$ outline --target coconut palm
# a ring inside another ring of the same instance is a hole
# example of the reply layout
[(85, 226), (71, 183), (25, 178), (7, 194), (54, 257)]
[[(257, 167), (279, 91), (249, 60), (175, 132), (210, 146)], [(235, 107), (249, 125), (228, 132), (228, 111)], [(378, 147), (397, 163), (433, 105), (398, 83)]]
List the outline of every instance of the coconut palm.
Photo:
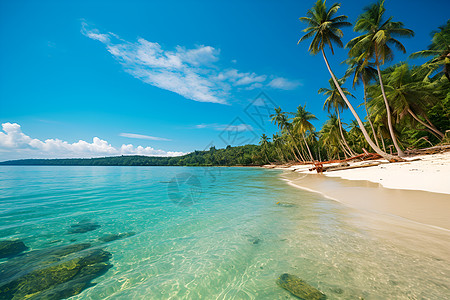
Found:
[(428, 50), (425, 50), (413, 53), (410, 57), (412, 58), (423, 57), (432, 57), (432, 59), (423, 66), (429, 69), (427, 76), (428, 77), (434, 72), (442, 67), (442, 71), (450, 82), (450, 20), (448, 20), (445, 26), (439, 26), (439, 31), (432, 31), (432, 43), (428, 46)]
[[(334, 111), (336, 114), (338, 119), (339, 125), (340, 134), (344, 145), (344, 152), (350, 156), (354, 156), (355, 154), (349, 146), (344, 134), (342, 126), (342, 122), (340, 116), (340, 112), (344, 110), (346, 106), (345, 102), (341, 96), (336, 86), (332, 80), (329, 81), (330, 88), (320, 88), (318, 91), (319, 94), (323, 94), (327, 97), (324, 103), (323, 109), (327, 109), (328, 112)], [(341, 88), (344, 95), (354, 97), (346, 88)], [(342, 83), (342, 80), (339, 81)]]
[(267, 160), (265, 161), (270, 163), (270, 161), (267, 154), (268, 147), (270, 143), (270, 138), (268, 138), (264, 133), (263, 135), (262, 133), (261, 138), (259, 143), (264, 154), (266, 159)]
[[(438, 135), (442, 139), (445, 135), (433, 125), (427, 116), (426, 110), (430, 105), (435, 104), (438, 100), (432, 90), (432, 84), (423, 81), (415, 76), (416, 72), (409, 68), (408, 64), (404, 63), (387, 70), (386, 94), (391, 100), (393, 111), (398, 117), (398, 119), (402, 119), (406, 116), (410, 116), (416, 121), (427, 128), (433, 133)], [(421, 120), (419, 116), (423, 117), (425, 121)]]
[(381, 89), (386, 108), (389, 129), (392, 140), (399, 156), (404, 156), (403, 152), (398, 144), (392, 124), (392, 118), (382, 79), (380, 67), (384, 63), (393, 59), (393, 46), (404, 53), (406, 53), (405, 47), (394, 37), (411, 37), (415, 35), (412, 30), (404, 28), (403, 22), (393, 22), (391, 17), (385, 20), (384, 15), (386, 10), (384, 6), (384, 0), (381, 0), (365, 8), (363, 13), (359, 17), (354, 27), (354, 31), (364, 33), (361, 35), (351, 40), (346, 47), (350, 48), (349, 55), (362, 61), (367, 65), (372, 58), (377, 69)]
[(300, 104), (297, 108), (297, 110), (294, 114), (294, 116), (292, 120), (293, 127), (295, 131), (299, 133), (302, 137), (307, 148), (311, 161), (315, 161), (305, 137), (305, 132), (314, 130), (314, 126), (309, 122), (312, 120), (316, 120), (317, 118), (312, 114), (305, 109), (306, 105), (302, 106)]
[(283, 149), (283, 142), (282, 137), (280, 134), (276, 133), (277, 134), (273, 134), (272, 141), (275, 148), (278, 154), (279, 158), (283, 161), (287, 161), (284, 154)]
[[(275, 114), (270, 115), (271, 119), (272, 122), (277, 125), (279, 129), (283, 131), (283, 130), (287, 132), (291, 138), (293, 142), (293, 146), (299, 155), (300, 155), (301, 161), (305, 161), (297, 147), (295, 138), (293, 134), (291, 129), (292, 125), (293, 124), (289, 123), (288, 118), (286, 113), (281, 111), (281, 110), (280, 106), (279, 108), (275, 108)], [(294, 155), (298, 161), (300, 161), (295, 152), (296, 151), (293, 151)]]
[(339, 158), (339, 154), (340, 150), (343, 146), (341, 141), (339, 137), (340, 136), (339, 131), (339, 123), (336, 115), (331, 114), (328, 119), (324, 124), (320, 132), (320, 142), (327, 152), (328, 159)]
[(354, 116), (358, 123), (360, 128), (369, 144), (376, 152), (390, 161), (398, 161), (399, 159), (382, 151), (371, 139), (358, 115), (342, 90), (330, 66), (324, 50), (325, 46), (329, 46), (332, 53), (334, 55), (333, 44), (336, 44), (340, 47), (344, 47), (341, 39), (343, 35), (341, 28), (352, 25), (346, 21), (348, 17), (344, 15), (334, 17), (340, 7), (340, 4), (333, 4), (328, 10), (326, 6), (326, 0), (318, 0), (312, 8), (307, 13), (307, 17), (301, 17), (300, 20), (307, 23), (308, 27), (302, 31), (307, 33), (297, 42), (299, 43), (313, 37), (312, 41), (309, 47), (309, 52), (314, 55), (321, 52), (329, 72), (342, 97)]
[(376, 79), (377, 75), (377, 71), (373, 63), (366, 64), (361, 60), (354, 57), (345, 60), (345, 63), (349, 66), (343, 78), (347, 78), (353, 75), (353, 79), (352, 81), (354, 90), (356, 85), (363, 84), (364, 101), (364, 105), (366, 112), (368, 121), (370, 125), (376, 145), (380, 147), (371, 118), (368, 108), (367, 101), (367, 87), (370, 82)]

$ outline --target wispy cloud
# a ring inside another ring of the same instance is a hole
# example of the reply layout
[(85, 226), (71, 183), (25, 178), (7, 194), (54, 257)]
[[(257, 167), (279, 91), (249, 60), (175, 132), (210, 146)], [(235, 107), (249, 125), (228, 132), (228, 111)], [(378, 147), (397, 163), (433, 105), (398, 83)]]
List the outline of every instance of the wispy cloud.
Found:
[(177, 45), (174, 50), (166, 50), (158, 43), (139, 38), (136, 42), (130, 42), (122, 39), (112, 33), (102, 33), (97, 29), (92, 29), (83, 21), (81, 31), (84, 35), (105, 45), (107, 50), (123, 67), (125, 71), (140, 80), (153, 86), (173, 92), (193, 101), (227, 104), (227, 99), (232, 97), (234, 93), (240, 90), (246, 90), (266, 87), (278, 89), (292, 89), (296, 86), (294, 81), (279, 77), (270, 81), (275, 76), (259, 75), (253, 72), (242, 72), (234, 68), (221, 68), (217, 63), (220, 57), (220, 50), (210, 46), (199, 45), (192, 49)]
[(245, 124), (231, 124), (225, 125), (227, 124), (220, 124), (214, 123), (212, 124), (201, 124), (195, 125), (196, 130), (197, 129), (206, 129), (204, 128), (213, 129), (219, 131), (240, 131), (238, 132), (245, 131), (253, 131), (254, 129), (251, 125)]
[(107, 156), (122, 155), (170, 156), (178, 156), (186, 153), (180, 152), (159, 150), (151, 147), (135, 146), (131, 144), (124, 144), (120, 147), (114, 147), (106, 141), (96, 137), (93, 138), (92, 143), (80, 140), (78, 142), (72, 143), (58, 139), (49, 139), (42, 141), (31, 137), (22, 132), (21, 126), (16, 123), (8, 123), (2, 123), (2, 128), (3, 132), (0, 131), (0, 151), (2, 154), (2, 159), (33, 158), (69, 158), (78, 157), (76, 158)]
[(123, 137), (138, 139), (142, 139), (158, 141), (171, 141), (171, 140), (166, 138), (156, 137), (146, 135), (130, 133), (120, 133), (119, 135)]
[(278, 77), (270, 81), (268, 85), (273, 88), (281, 89), (286, 90), (291, 90), (295, 89), (300, 86), (301, 86), (301, 83), (298, 81), (292, 81), (281, 77)]

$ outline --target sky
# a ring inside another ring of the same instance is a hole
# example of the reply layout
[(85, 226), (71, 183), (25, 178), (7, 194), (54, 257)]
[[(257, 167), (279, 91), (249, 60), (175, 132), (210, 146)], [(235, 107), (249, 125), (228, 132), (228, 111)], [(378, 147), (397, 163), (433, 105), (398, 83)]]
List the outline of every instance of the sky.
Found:
[[(193, 151), (258, 142), (261, 134), (272, 135), (277, 129), (268, 119), (274, 108), (279, 106), (285, 111), (293, 113), (298, 105), (303, 105), (319, 119), (313, 123), (318, 131), (329, 114), (322, 109), (325, 98), (317, 93), (319, 88), (328, 86), (329, 75), (321, 55), (312, 56), (307, 52), (309, 42), (296, 45), (306, 26), (298, 20), (313, 5), (314, 1), (36, 1), (1, 0), (0, 5), (0, 67), (0, 160), (36, 158), (95, 157), (122, 155), (176, 156)], [(394, 63), (407, 60), (408, 54), (425, 49), (431, 42), (430, 32), (446, 22), (450, 5), (447, 1), (386, 0), (387, 15), (415, 31), (415, 38), (401, 40), (407, 50), (407, 56), (396, 51)], [(339, 13), (347, 15), (352, 23), (371, 1), (342, 0)], [(337, 49), (334, 56), (326, 52), (336, 76), (343, 76), (346, 67), (340, 63), (348, 57), (345, 49)], [(362, 103), (361, 88), (352, 91), (357, 98), (351, 100), (354, 107)], [(357, 35), (349, 28), (344, 30), (344, 44)], [(348, 112), (343, 113), (344, 122), (350, 122), (353, 116)], [(364, 119), (364, 111), (359, 107), (358, 113)], [(419, 64), (421, 60), (413, 60), (410, 64)]]

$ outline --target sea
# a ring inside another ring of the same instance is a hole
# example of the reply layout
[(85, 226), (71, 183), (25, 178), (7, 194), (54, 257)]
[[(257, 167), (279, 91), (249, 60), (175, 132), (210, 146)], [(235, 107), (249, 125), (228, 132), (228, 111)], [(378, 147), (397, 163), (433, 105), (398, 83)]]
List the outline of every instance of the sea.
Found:
[[(408, 242), (399, 243), (389, 238), (389, 232), (383, 232), (369, 214), (353, 209), (313, 191), (305, 191), (289, 185), (283, 177), (284, 171), (258, 168), (228, 167), (25, 166), (0, 166), (0, 240), (20, 240), (29, 248), (18, 257), (29, 252), (44, 253), (48, 250), (83, 243), (110, 253), (109, 268), (70, 299), (298, 299), (276, 283), (279, 276), (286, 273), (294, 275), (326, 295), (328, 299), (447, 299), (450, 294), (450, 277), (449, 256), (440, 256), (423, 249), (408, 248)], [(2, 258), (0, 262), (0, 275), (2, 266), (14, 258)], [(9, 280), (1, 277), (0, 282)]]

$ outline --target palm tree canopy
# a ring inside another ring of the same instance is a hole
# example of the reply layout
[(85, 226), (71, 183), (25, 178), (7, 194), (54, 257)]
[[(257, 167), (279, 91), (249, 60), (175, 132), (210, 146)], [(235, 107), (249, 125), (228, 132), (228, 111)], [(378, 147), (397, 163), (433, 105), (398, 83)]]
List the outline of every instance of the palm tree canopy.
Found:
[(377, 71), (375, 67), (374, 63), (371, 62), (366, 64), (362, 60), (358, 60), (357, 58), (353, 57), (343, 61), (349, 66), (343, 78), (346, 79), (353, 75), (353, 81), (352, 79), (353, 88), (358, 85), (362, 82), (366, 85), (371, 81), (376, 79), (377, 75)]
[(384, 6), (384, 0), (382, 0), (365, 8), (363, 13), (359, 16), (353, 30), (364, 34), (353, 39), (345, 47), (350, 48), (349, 55), (365, 62), (368, 63), (370, 59), (375, 59), (376, 63), (384, 63), (393, 59), (393, 47), (394, 47), (406, 54), (406, 50), (403, 44), (398, 41), (395, 37), (411, 37), (415, 35), (412, 30), (404, 28), (403, 22), (393, 22), (390, 16), (386, 21), (384, 14), (386, 10)]
[(262, 134), (261, 137), (259, 144), (262, 146), (267, 146), (269, 144), (270, 140), (271, 139), (264, 134)]
[(306, 131), (310, 131), (314, 130), (314, 126), (309, 122), (312, 120), (317, 120), (316, 116), (306, 110), (306, 105), (302, 106), (300, 104), (297, 108), (297, 110), (294, 114), (292, 121), (293, 126), (295, 130), (301, 133), (305, 133)]
[(433, 72), (443, 66), (443, 72), (450, 82), (450, 20), (448, 20), (445, 26), (439, 26), (439, 31), (432, 31), (432, 43), (428, 46), (428, 50), (419, 51), (414, 53), (410, 55), (410, 58), (427, 57), (431, 56), (434, 57), (423, 66), (430, 70), (426, 76), (426, 77), (430, 76)]
[(298, 18), (307, 24), (307, 28), (302, 31), (307, 33), (297, 42), (299, 43), (312, 37), (314, 37), (309, 47), (308, 51), (315, 55), (327, 45), (329, 46), (334, 55), (333, 44), (337, 44), (340, 48), (344, 46), (341, 40), (343, 33), (340, 28), (347, 26), (351, 26), (351, 23), (345, 21), (348, 17), (344, 15), (336, 16), (335, 15), (340, 7), (340, 3), (334, 3), (328, 10), (326, 6), (326, 0), (318, 0), (312, 8), (307, 12), (306, 17)]
[[(333, 81), (330, 78), (329, 82), (330, 88), (320, 88), (318, 91), (319, 94), (323, 94), (327, 97), (324, 103), (323, 110), (327, 109), (328, 112), (334, 111), (336, 110), (341, 111), (347, 107), (347, 106), (344, 100), (340, 94), (336, 86)], [(346, 96), (350, 96), (354, 98), (354, 96), (345, 88), (341, 88), (343, 92)], [(343, 82), (342, 78), (340, 81)]]

